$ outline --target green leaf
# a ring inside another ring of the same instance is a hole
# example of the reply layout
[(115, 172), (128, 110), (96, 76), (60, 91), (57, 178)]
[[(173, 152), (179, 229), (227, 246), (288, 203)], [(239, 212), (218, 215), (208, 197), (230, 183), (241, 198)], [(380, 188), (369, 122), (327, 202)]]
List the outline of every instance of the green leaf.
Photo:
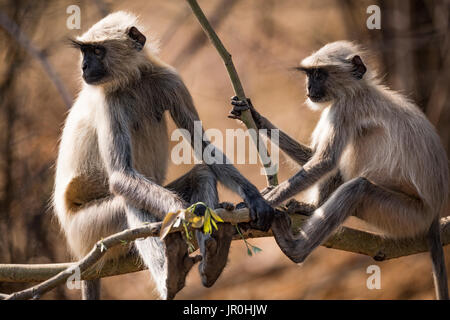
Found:
[(188, 230), (187, 225), (185, 221), (183, 221), (183, 225), (185, 232), (185, 233), (187, 240), (191, 240), (190, 232)]
[(254, 246), (252, 246), (252, 249), (255, 254), (263, 251), (262, 250), (262, 249), (258, 247)]
[(210, 234), (212, 233), (211, 220), (212, 222), (211, 215), (208, 210), (206, 210), (204, 218), (203, 231), (206, 234)]
[(189, 241), (188, 242), (188, 250), (189, 254), (194, 252), (195, 250), (195, 248), (193, 244)]
[(212, 220), (211, 218), (211, 222), (213, 226), (217, 231), (218, 229), (217, 224), (216, 223), (213, 218)]
[(241, 231), (238, 225), (236, 224), (235, 226), (238, 233), (245, 242), (245, 239), (242, 233), (241, 232)]
[[(238, 233), (241, 237), (245, 244), (247, 248), (247, 254), (250, 256), (252, 256), (252, 250), (255, 254), (261, 252), (263, 250), (258, 247), (252, 245), (248, 243), (246, 239), (244, 237), (238, 225), (234, 226), (236, 227)], [(250, 249), (251, 246), (251, 251)]]
[(210, 210), (210, 213), (215, 220), (219, 222), (224, 222), (221, 217), (216, 214), (215, 211), (209, 208), (207, 209)]

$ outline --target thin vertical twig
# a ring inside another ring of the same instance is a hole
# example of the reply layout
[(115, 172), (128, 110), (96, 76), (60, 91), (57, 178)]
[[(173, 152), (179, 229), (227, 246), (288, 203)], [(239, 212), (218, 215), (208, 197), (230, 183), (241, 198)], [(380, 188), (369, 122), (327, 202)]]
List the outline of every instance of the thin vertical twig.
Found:
[[(207, 44), (208, 40), (207, 36), (202, 30), (198, 30), (191, 38), (184, 48), (181, 49), (173, 60), (173, 65), (178, 69), (184, 67), (187, 61), (188, 61)], [(212, 11), (209, 19), (209, 23), (214, 26), (214, 28), (218, 29), (229, 15), (232, 11), (234, 7), (238, 2), (238, 0), (221, 0), (215, 7)], [(188, 15), (189, 18), (191, 14), (191, 9), (188, 7), (186, 7)]]
[[(196, 16), (204, 31), (216, 49), (223, 60), (236, 95), (241, 101), (246, 99), (245, 93), (233, 62), (231, 54), (227, 51), (223, 44), (210, 24), (196, 0), (187, 0), (195, 16)], [(269, 174), (269, 169), (272, 165), (272, 162), (264, 163), (262, 155), (267, 155), (270, 159), (270, 156), (264, 144), (258, 144), (259, 134), (255, 138), (252, 134), (253, 141), (258, 151), (260, 159), (266, 171), (267, 182), (269, 186), (276, 186), (278, 183), (277, 173), (273, 174)], [(247, 110), (241, 113), (241, 119), (248, 129), (253, 129), (258, 133), (258, 129), (250, 112), (251, 111)]]

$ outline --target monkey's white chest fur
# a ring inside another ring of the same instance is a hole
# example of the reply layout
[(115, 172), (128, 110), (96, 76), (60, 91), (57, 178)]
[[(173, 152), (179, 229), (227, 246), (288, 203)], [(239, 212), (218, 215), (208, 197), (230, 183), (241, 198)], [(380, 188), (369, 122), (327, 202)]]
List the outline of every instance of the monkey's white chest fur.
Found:
[(323, 111), (319, 121), (312, 135), (312, 145), (316, 151), (316, 154), (323, 155), (330, 141), (337, 139), (344, 139), (344, 134), (346, 142), (342, 147), (339, 157), (336, 161), (336, 166), (334, 171), (329, 174), (333, 174), (338, 170), (344, 182), (362, 176), (371, 179), (376, 180), (381, 183), (388, 183), (392, 178), (391, 168), (398, 167), (398, 158), (390, 152), (390, 142), (386, 133), (386, 129), (382, 126), (363, 125), (354, 123), (348, 117), (345, 122), (339, 121), (339, 116), (335, 115), (337, 111), (328, 106)]
[[(107, 107), (102, 89), (94, 86), (85, 86), (70, 111), (65, 123), (59, 148), (55, 181), (54, 204), (56, 213), (62, 224), (66, 225), (65, 221), (70, 218), (70, 209), (68, 198), (81, 202), (92, 200), (84, 197), (84, 192), (99, 196), (109, 195), (108, 176), (104, 161), (101, 156), (98, 134), (107, 123), (106, 109)], [(127, 123), (123, 124), (134, 128), (130, 130), (131, 135), (132, 159), (134, 167), (143, 175), (159, 184), (164, 181), (167, 169), (168, 157), (168, 134), (164, 116), (159, 122), (146, 119), (139, 119), (140, 123), (131, 124)], [(124, 121), (129, 118), (124, 114)]]

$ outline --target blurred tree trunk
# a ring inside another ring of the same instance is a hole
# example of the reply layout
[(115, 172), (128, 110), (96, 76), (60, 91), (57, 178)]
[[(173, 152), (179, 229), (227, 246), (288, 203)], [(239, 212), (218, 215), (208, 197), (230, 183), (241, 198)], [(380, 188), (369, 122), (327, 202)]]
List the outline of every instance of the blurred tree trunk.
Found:
[[(48, 171), (49, 165), (46, 159), (31, 159), (25, 156), (24, 149), (32, 150), (37, 147), (29, 139), (33, 132), (32, 124), (43, 119), (34, 119), (35, 114), (28, 114), (29, 110), (24, 107), (30, 104), (30, 89), (24, 73), (29, 72), (34, 59), (29, 54), (12, 35), (0, 27), (0, 47), (6, 52), (4, 63), (0, 77), (0, 229), (0, 263), (22, 262), (26, 263), (38, 261), (46, 262), (55, 260), (55, 247), (52, 242), (53, 235), (49, 233), (51, 216), (46, 213), (51, 190), (47, 187), (48, 181), (54, 179)], [(38, 29), (39, 23), (48, 8), (52, 6), (52, 1), (45, 1), (10, 0), (0, 2), (0, 11), (15, 23), (31, 40)], [(19, 290), (24, 285), (0, 283), (0, 292), (9, 292)], [(65, 297), (64, 289), (60, 288), (55, 295), (60, 298)], [(33, 169), (35, 163), (42, 167), (44, 171)]]
[(389, 86), (400, 91), (415, 101), (436, 127), (448, 152), (450, 148), (450, 111), (448, 99), (448, 94), (450, 87), (449, 29), (450, 0), (379, 0), (375, 2), (381, 9), (381, 30), (368, 30), (362, 17), (367, 19), (366, 8), (375, 1), (340, 0), (344, 23), (346, 23), (349, 37), (364, 43), (375, 52), (380, 54), (381, 66), (381, 72)]
[(383, 50), (385, 65), (389, 65), (388, 61), (394, 61), (394, 70), (385, 70), (389, 75), (388, 80), (394, 87), (403, 91), (414, 100), (427, 115), (432, 123), (436, 126), (448, 151), (450, 150), (450, 133), (448, 128), (450, 123), (448, 100), (448, 94), (450, 87), (449, 76), (450, 72), (449, 55), (449, 18), (450, 0), (415, 0), (403, 1), (382, 1), (383, 29), (384, 40), (394, 48), (394, 60), (390, 52)]
[[(16, 96), (14, 93), (14, 88), (17, 76), (23, 63), (23, 53), (17, 45), (12, 41), (8, 41), (9, 45), (5, 45), (7, 56), (5, 63), (8, 66), (0, 84), (0, 106), (3, 120), (0, 124), (2, 128), (1, 145), (2, 149), (1, 162), (1, 179), (2, 185), (0, 203), (0, 213), (2, 226), (2, 250), (0, 250), (1, 258), (11, 262), (18, 258), (11, 235), (11, 231), (13, 230), (12, 207), (14, 196), (13, 173), (14, 157), (13, 142), (15, 137), (15, 133), (14, 129), (17, 118), (16, 113)], [(20, 13), (17, 6), (13, 6), (14, 10), (12, 12), (13, 19), (18, 19)]]

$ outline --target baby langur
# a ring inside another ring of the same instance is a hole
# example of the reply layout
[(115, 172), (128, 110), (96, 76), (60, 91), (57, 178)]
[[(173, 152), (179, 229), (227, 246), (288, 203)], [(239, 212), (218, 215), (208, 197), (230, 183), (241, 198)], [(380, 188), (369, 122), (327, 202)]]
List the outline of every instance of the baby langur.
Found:
[[(169, 157), (167, 125), (164, 114), (167, 110), (177, 126), (189, 133), (189, 141), (194, 141), (194, 121), (200, 120), (190, 94), (175, 70), (158, 59), (154, 53), (143, 50), (147, 39), (141, 32), (134, 15), (124, 12), (118, 12), (105, 17), (80, 37), (73, 41), (74, 46), (80, 50), (82, 55), (81, 66), (84, 82), (80, 93), (69, 113), (63, 130), (57, 162), (54, 196), (54, 209), (73, 253), (78, 259), (88, 253), (97, 240), (127, 228), (139, 226), (146, 222), (161, 221), (167, 212), (174, 212), (200, 200), (213, 208), (218, 206), (217, 181), (239, 194), (249, 206), (254, 226), (266, 230), (270, 227), (274, 211), (263, 198), (255, 187), (238, 172), (218, 149), (211, 148), (209, 141), (204, 141), (196, 157), (203, 160), (203, 149), (209, 146), (215, 153), (215, 159), (223, 159), (218, 163), (197, 165), (190, 171), (165, 187), (161, 185), (165, 179)], [(180, 233), (172, 233), (163, 242), (158, 238), (149, 238), (135, 241), (138, 252), (151, 272), (161, 297), (171, 299), (184, 286), (186, 275), (199, 258), (189, 258), (187, 246)], [(203, 284), (209, 287), (215, 282), (225, 265), (234, 228), (228, 224), (221, 224), (218, 231), (209, 236), (200, 232), (196, 234), (202, 257), (199, 269)], [(84, 281), (83, 286), (83, 298), (99, 298), (99, 282)], [(115, 258), (126, 252), (125, 248), (107, 253), (109, 258)], [(203, 128), (195, 132), (203, 138)]]
[[(349, 216), (353, 215), (366, 221), (383, 232), (386, 236), (400, 238), (426, 235), (433, 264), (433, 269), (437, 298), (448, 299), (448, 286), (443, 251), (440, 238), (439, 217), (444, 215), (448, 193), (448, 159), (439, 138), (433, 127), (416, 105), (401, 95), (378, 83), (375, 73), (366, 67), (361, 49), (355, 44), (343, 41), (328, 44), (302, 61), (298, 69), (307, 75), (307, 104), (316, 109), (323, 109), (320, 119), (312, 135), (312, 147), (303, 146), (280, 131), (279, 147), (304, 167), (296, 174), (264, 195), (269, 203), (276, 206), (290, 197), (314, 185), (318, 185), (320, 190), (316, 208), (297, 236), (293, 236), (290, 230), (290, 219), (285, 215), (277, 215), (272, 225), (272, 230), (281, 249), (295, 262), (301, 262), (337, 228)], [(233, 116), (239, 118), (241, 111), (250, 108), (259, 128), (272, 129), (277, 128), (254, 109), (249, 102), (233, 99)]]

